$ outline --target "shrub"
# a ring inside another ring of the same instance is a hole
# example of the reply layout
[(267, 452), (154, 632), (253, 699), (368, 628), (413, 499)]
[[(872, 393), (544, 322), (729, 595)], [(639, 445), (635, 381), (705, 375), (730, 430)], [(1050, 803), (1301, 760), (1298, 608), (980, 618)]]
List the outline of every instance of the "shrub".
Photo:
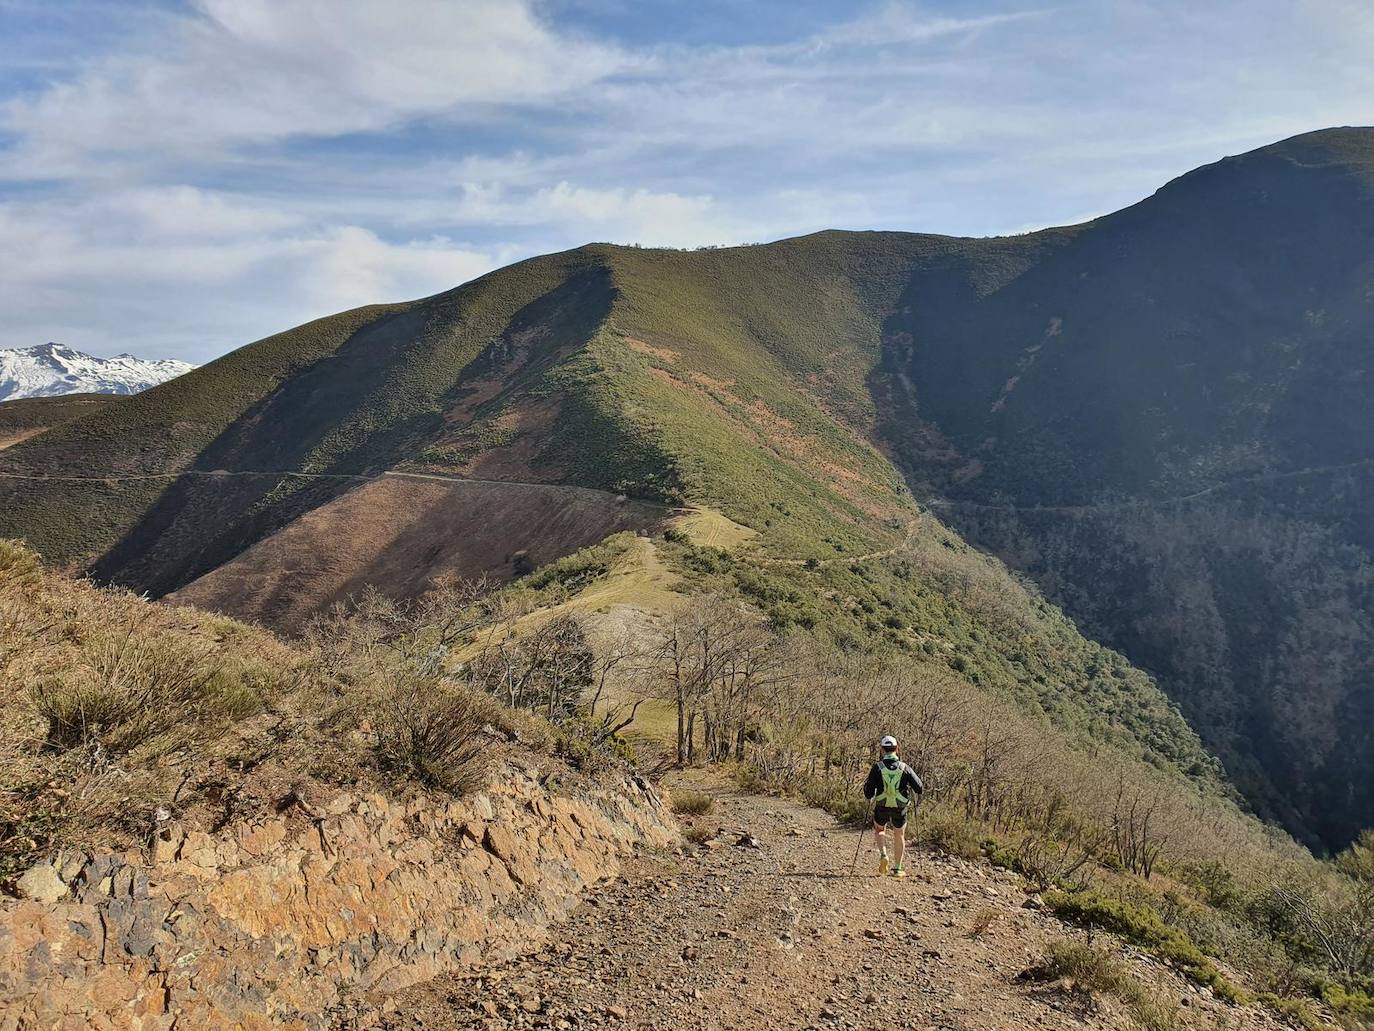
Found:
[(1079, 989), (1114, 996), (1125, 1004), (1136, 1021), (1146, 1031), (1173, 1031), (1183, 1026), (1176, 1004), (1157, 998), (1141, 985), (1119, 958), (1103, 949), (1082, 942), (1060, 941), (1051, 944), (1041, 965), (1029, 972), (1030, 976), (1047, 980), (1062, 978), (1071, 979)]
[(699, 845), (715, 837), (716, 831), (703, 824), (695, 824), (686, 828), (684, 835), (687, 841), (690, 843)]
[(682, 814), (699, 816), (710, 812), (714, 805), (714, 798), (707, 793), (686, 789), (680, 789), (673, 792), (671, 800), (674, 812)]
[(982, 853), (982, 827), (971, 821), (958, 809), (948, 806), (923, 806), (916, 814), (914, 831), (909, 831), (915, 842), (940, 851), (970, 859), (978, 858)]
[(495, 718), (494, 705), (490, 700), (450, 682), (415, 675), (402, 674), (375, 693), (373, 711), (379, 755), (385, 764), (405, 771), (421, 781), (460, 795), (483, 786), (490, 768), (494, 741), (491, 727)]
[(1330, 1026), (1322, 1020), (1314, 1005), (1308, 1000), (1283, 997), (1270, 993), (1259, 995), (1258, 1001), (1292, 1021), (1296, 1021), (1306, 1031), (1323, 1031)]
[[(86, 747), (114, 754), (126, 752), (160, 735), (179, 729), (192, 734), (220, 688), (225, 688), (220, 667), (207, 649), (175, 640), (169, 636), (144, 633), (141, 627), (132, 623), (122, 628), (96, 628), (81, 644), (74, 661), (69, 667), (37, 677), (28, 692), (35, 711), (47, 722), (46, 741), (59, 749)], [(239, 710), (243, 699), (236, 699), (230, 707)]]
[[(553, 726), (553, 750), (573, 767), (584, 772), (593, 772), (603, 770), (618, 762), (634, 762), (634, 750), (626, 740), (618, 735), (605, 733), (604, 727), (590, 721), (582, 715), (574, 715), (562, 719)], [(522, 710), (507, 710), (514, 713)]]
[(1183, 930), (1166, 924), (1154, 910), (1124, 900), (1109, 898), (1094, 890), (1071, 892), (1055, 890), (1045, 894), (1044, 899), (1048, 908), (1063, 920), (1086, 927), (1097, 927), (1113, 932), (1177, 966), (1189, 978), (1212, 989), (1216, 995), (1230, 1002), (1241, 1003), (1248, 1001), (1246, 993), (1223, 975)]
[(856, 786), (842, 778), (828, 777), (814, 777), (804, 780), (802, 787), (802, 796), (807, 803), (828, 812), (842, 822), (854, 824), (868, 823), (870, 815), (870, 806)]
[(983, 908), (976, 913), (968, 934), (969, 938), (978, 938), (987, 931), (1000, 915), (998, 910), (990, 908)]

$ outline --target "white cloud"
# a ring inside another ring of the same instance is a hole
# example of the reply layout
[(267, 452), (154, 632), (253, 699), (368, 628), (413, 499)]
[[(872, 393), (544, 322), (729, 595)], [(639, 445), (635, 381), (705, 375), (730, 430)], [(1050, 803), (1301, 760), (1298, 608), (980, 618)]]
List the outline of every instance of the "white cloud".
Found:
[[(63, 70), (61, 37), (92, 21), (104, 5), (82, 1), (36, 58), (45, 76), (15, 75), (26, 91), (0, 102), (0, 347), (51, 338), (99, 350), (138, 350), (197, 359), (331, 310), (439, 291), (512, 259), (596, 240), (678, 246), (763, 240), (834, 226), (983, 234), (1075, 220), (1138, 200), (1168, 178), (1203, 162), (1324, 124), (1367, 121), (1374, 88), (1374, 8), (1365, 0), (1118, 0), (981, 0), (958, 6), (881, 1), (756, 42), (618, 44), (568, 27), (586, 5), (545, 0), (193, 0), (189, 13), (149, 2), (134, 27), (122, 27), (101, 57), (78, 38)], [(626, 4), (614, 18), (633, 19), (637, 37), (654, 36), (653, 11)], [(7, 18), (40, 16), (54, 5), (0, 0)], [(24, 48), (0, 39), (0, 57)]]
[(630, 60), (613, 47), (553, 32), (522, 0), (395, 0), (385, 4), (361, 0), (197, 0), (195, 15), (184, 18), (144, 53), (112, 56), (97, 62), (73, 80), (7, 105), (0, 123), (24, 140), (13, 162), (51, 174), (85, 172), (98, 155), (134, 157), (153, 147), (160, 161), (176, 155), (202, 157), (236, 146), (266, 143), (298, 135), (326, 136), (383, 129), (416, 117), (440, 114), (477, 116), (485, 106), (550, 102), (628, 65)]
[(202, 361), (233, 347), (318, 316), (367, 303), (407, 299), (445, 290), (496, 267), (503, 257), (437, 237), (391, 243), (367, 228), (350, 225), (319, 226), (249, 199), (181, 187), (162, 190), (132, 190), (76, 203), (0, 204), (0, 235), (7, 258), (0, 282), (0, 309), (5, 312), (5, 337), (0, 346), (27, 346), (47, 338), (103, 353), (123, 350)]

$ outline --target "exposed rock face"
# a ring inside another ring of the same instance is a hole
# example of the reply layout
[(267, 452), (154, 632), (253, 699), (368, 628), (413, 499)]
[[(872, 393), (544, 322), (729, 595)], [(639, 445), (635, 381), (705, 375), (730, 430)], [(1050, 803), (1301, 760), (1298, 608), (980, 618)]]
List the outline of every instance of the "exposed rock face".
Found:
[(232, 826), (217, 836), (169, 825), (158, 834), (150, 852), (60, 859), (47, 870), (71, 877), (69, 901), (3, 900), (0, 914), (0, 1028), (311, 1028), (325, 1026), (329, 1012), (350, 992), (397, 989), (478, 960), (510, 956), (539, 944), (549, 921), (572, 907), (582, 887), (618, 872), (620, 859), (638, 845), (667, 848), (681, 841), (675, 825), (647, 785), (627, 780), (617, 788), (551, 793), (524, 774), (509, 772), (486, 794), (451, 804), (422, 799), (403, 804), (377, 795), (338, 795), (315, 820), (295, 810), (262, 822)]

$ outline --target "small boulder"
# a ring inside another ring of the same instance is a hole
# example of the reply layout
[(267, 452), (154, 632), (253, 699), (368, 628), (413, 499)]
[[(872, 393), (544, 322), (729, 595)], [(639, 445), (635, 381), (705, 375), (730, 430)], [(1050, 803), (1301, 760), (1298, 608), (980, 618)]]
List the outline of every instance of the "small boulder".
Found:
[(47, 862), (40, 862), (32, 867), (19, 877), (15, 886), (21, 897), (45, 903), (55, 903), (69, 892), (67, 887), (54, 866)]

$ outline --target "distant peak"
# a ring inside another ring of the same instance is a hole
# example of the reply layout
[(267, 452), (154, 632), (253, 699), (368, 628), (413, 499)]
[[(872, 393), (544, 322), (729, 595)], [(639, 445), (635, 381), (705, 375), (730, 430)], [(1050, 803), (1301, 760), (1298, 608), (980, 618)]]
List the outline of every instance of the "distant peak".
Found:
[(23, 397), (76, 393), (134, 394), (194, 368), (186, 363), (168, 359), (141, 359), (126, 352), (111, 358), (97, 357), (53, 341), (25, 348), (0, 351), (0, 401)]

